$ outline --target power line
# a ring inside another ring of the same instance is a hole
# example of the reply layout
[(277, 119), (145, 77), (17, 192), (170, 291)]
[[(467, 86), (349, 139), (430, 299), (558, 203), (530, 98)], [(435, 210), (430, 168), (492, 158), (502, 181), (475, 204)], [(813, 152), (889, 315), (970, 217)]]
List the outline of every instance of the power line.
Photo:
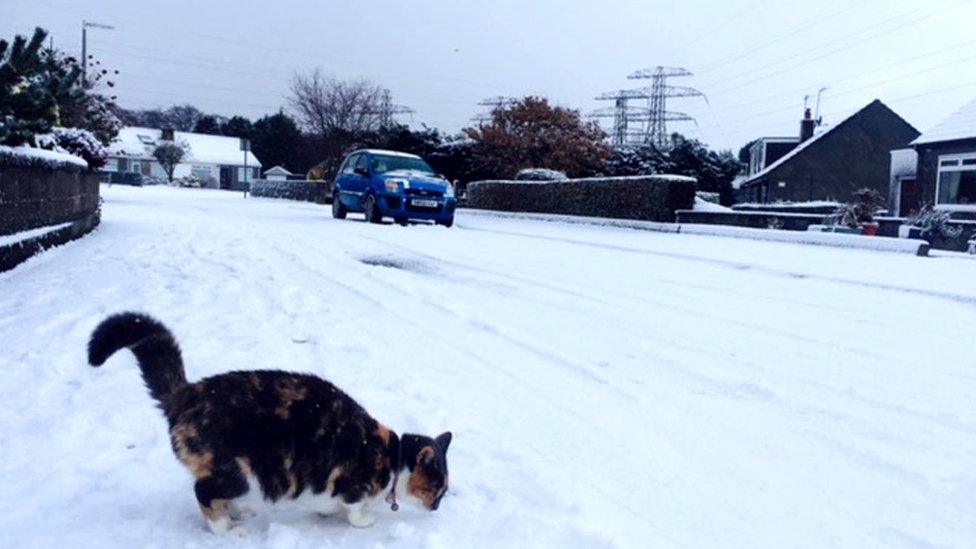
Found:
[[(829, 51), (816, 57), (802, 61), (806, 63), (816, 61), (837, 53), (851, 49), (854, 46), (890, 34), (907, 26), (971, 2), (973, 0), (963, 0), (963, 1), (931, 12), (918, 18), (907, 21), (899, 25), (879, 33), (862, 38), (844, 46)], [(822, 47), (832, 44), (836, 41), (830, 41), (798, 53), (794, 53), (768, 65), (778, 64), (785, 61), (791, 63), (788, 67), (765, 74), (757, 78), (714, 92), (713, 95), (721, 95), (790, 71), (802, 67), (797, 61), (797, 56), (812, 52)], [(739, 74), (735, 78), (754, 73), (762, 69), (756, 69)]]
[(705, 74), (710, 72), (719, 67), (726, 67), (732, 62), (753, 55), (758, 52), (785, 39), (794, 37), (796, 34), (817, 26), (830, 20), (846, 13), (868, 2), (870, 0), (859, 0), (838, 11), (830, 14), (824, 17), (816, 17), (807, 21), (774, 39), (757, 46), (751, 47), (744, 52), (723, 58), (705, 67), (699, 71), (699, 74)]
[[(915, 94), (890, 98), (886, 98), (886, 102), (890, 104), (917, 99), (970, 87), (976, 87), (976, 81), (972, 81), (965, 83), (937, 89)], [(748, 132), (757, 132), (767, 128), (780, 127), (782, 122), (771, 123), (747, 127), (741, 127), (728, 132), (730, 135)], [(845, 119), (860, 109), (837, 111), (827, 114), (827, 116), (836, 117), (841, 120)]]

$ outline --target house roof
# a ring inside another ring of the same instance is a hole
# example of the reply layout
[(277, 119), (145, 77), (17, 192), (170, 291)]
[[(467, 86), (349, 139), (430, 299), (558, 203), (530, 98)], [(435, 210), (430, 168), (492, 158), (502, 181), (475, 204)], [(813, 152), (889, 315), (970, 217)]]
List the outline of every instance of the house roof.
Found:
[[(175, 142), (187, 144), (187, 152), (182, 163), (192, 163), (243, 166), (245, 152), (240, 150), (240, 139), (236, 137), (220, 136), (177, 131), (174, 135)], [(161, 140), (162, 130), (154, 128), (140, 127), (126, 127), (121, 129), (117, 137), (109, 146), (110, 155), (148, 159), (153, 159), (152, 152)], [(257, 168), (263, 167), (251, 151), (247, 151), (247, 165)]]
[(897, 117), (898, 115), (892, 111), (879, 100), (875, 100), (840, 122), (828, 128), (824, 131), (814, 136), (799, 144), (788, 153), (762, 170), (748, 177), (742, 184), (744, 186), (763, 178), (779, 167), (792, 159), (814, 144), (822, 140), (827, 136), (857, 117), (863, 112), (876, 105), (882, 106)]
[(277, 165), (263, 172), (265, 176), (266, 175), (295, 175), (283, 167), (279, 165)]
[(927, 131), (910, 144), (913, 145), (976, 138), (976, 101), (975, 99)]

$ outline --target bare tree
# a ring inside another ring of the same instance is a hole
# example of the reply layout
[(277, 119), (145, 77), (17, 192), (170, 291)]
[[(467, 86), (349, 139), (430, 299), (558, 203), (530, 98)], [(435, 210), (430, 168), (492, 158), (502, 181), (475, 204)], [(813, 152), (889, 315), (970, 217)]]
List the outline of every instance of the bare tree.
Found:
[(304, 128), (311, 133), (321, 136), (327, 136), (337, 134), (358, 135), (378, 128), (381, 120), (383, 89), (368, 80), (343, 81), (323, 74), (321, 70), (316, 69), (308, 74), (296, 74), (292, 81), (290, 102)]

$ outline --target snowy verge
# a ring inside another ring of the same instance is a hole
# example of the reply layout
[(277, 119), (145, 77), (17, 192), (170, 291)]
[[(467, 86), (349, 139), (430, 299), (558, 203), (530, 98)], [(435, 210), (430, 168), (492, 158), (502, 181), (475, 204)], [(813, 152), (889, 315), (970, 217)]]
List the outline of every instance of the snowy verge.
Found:
[(527, 219), (543, 221), (627, 228), (646, 231), (728, 237), (811, 245), (852, 248), (899, 253), (908, 253), (920, 256), (928, 255), (929, 244), (923, 240), (890, 238), (874, 236), (868, 237), (835, 233), (816, 233), (710, 225), (690, 224), (678, 224), (633, 220), (519, 212), (504, 212), (470, 209), (462, 209), (461, 213), (515, 219)]
[(89, 165), (84, 159), (71, 154), (23, 146), (13, 147), (0, 145), (0, 163), (15, 166), (45, 166), (53, 169), (68, 166), (84, 169), (88, 169)]
[(58, 224), (32, 229), (8, 235), (0, 236), (0, 247), (4, 247), (17, 244), (29, 240), (40, 237), (61, 229), (71, 226), (73, 222), (67, 222)]

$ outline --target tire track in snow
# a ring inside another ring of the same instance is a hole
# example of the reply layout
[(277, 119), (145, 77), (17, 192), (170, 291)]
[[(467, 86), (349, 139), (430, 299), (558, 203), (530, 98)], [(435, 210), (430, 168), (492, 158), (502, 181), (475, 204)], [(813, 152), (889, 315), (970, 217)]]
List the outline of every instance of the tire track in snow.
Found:
[(639, 254), (656, 256), (720, 266), (734, 270), (750, 270), (770, 275), (805, 280), (819, 280), (858, 287), (930, 297), (976, 307), (976, 296), (952, 293), (856, 280), (789, 271), (759, 266), (753, 264), (686, 254), (658, 251), (608, 244), (602, 244), (572, 239), (529, 234), (503, 230), (467, 226), (459, 225), (467, 230), (491, 233), (533, 239), (567, 243), (596, 248)]

